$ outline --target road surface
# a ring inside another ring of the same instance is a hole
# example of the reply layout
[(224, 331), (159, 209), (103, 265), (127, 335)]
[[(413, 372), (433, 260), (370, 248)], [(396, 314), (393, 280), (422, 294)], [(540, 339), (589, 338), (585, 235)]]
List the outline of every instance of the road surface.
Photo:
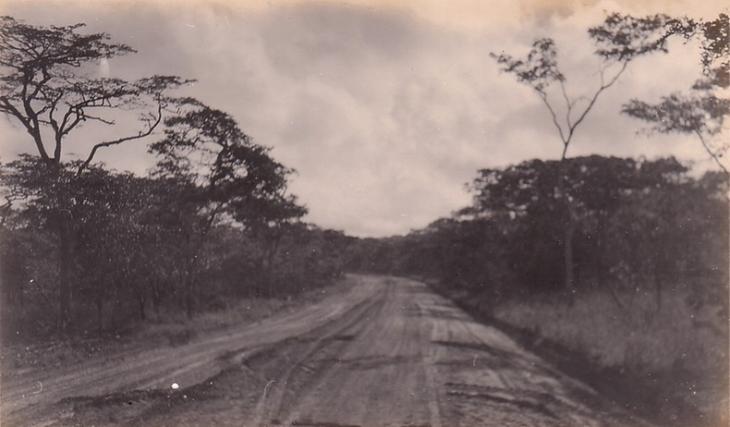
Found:
[(419, 282), (398, 278), (356, 276), (351, 290), (293, 312), (276, 315), (259, 323), (216, 333), (184, 345), (121, 354), (114, 359), (92, 360), (77, 366), (16, 376), (2, 386), (2, 426), (13, 425), (268, 426), (308, 426), (331, 427), (360, 426), (436, 427), (471, 426), (649, 426), (599, 396), (587, 386), (563, 374), (524, 349), (499, 330), (479, 323)]

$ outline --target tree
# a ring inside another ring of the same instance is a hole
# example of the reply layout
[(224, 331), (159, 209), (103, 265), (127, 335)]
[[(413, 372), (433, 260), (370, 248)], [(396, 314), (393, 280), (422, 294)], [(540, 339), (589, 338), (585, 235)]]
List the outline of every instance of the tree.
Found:
[[(87, 76), (85, 68), (101, 60), (135, 52), (132, 48), (124, 44), (111, 42), (105, 33), (79, 34), (84, 24), (45, 27), (28, 25), (8, 16), (0, 17), (0, 111), (20, 123), (28, 134), (42, 166), (55, 175), (57, 179), (46, 182), (61, 195), (65, 192), (64, 185), (67, 180), (63, 165), (63, 157), (66, 141), (71, 133), (89, 122), (105, 126), (114, 126), (121, 112), (131, 109), (141, 110), (139, 117), (140, 128), (135, 132), (95, 143), (83, 161), (75, 164), (75, 174), (80, 174), (89, 167), (99, 149), (137, 140), (151, 135), (160, 123), (169, 99), (165, 92), (190, 82), (175, 76), (151, 76), (131, 82), (117, 78), (95, 78)], [(59, 244), (59, 329), (68, 329), (71, 296), (68, 272), (72, 242), (72, 232), (67, 227), (72, 200), (60, 198), (55, 212)]]
[(253, 211), (258, 212), (259, 216), (258, 220), (250, 215), (246, 215), (251, 233), (259, 242), (262, 248), (257, 264), (263, 276), (262, 279), (272, 285), (272, 280), (275, 261), (285, 235), (296, 232), (297, 227), (301, 225), (300, 220), (307, 212), (306, 208), (298, 204), (295, 196), (287, 196), (281, 194), (276, 196), (274, 201), (267, 201), (259, 204)]
[(660, 101), (654, 104), (635, 99), (631, 100), (622, 107), (622, 113), (649, 123), (651, 131), (661, 133), (679, 133), (697, 136), (703, 148), (726, 175), (730, 176), (730, 172), (721, 159), (730, 146), (722, 142), (713, 142), (711, 138), (722, 132), (725, 117), (730, 115), (730, 99), (720, 97), (714, 92), (719, 89), (727, 89), (730, 85), (730, 24), (728, 15), (720, 14), (717, 19), (697, 25), (701, 48), (700, 60), (703, 68), (703, 76), (694, 84), (690, 93), (686, 94), (676, 93), (662, 97)]
[(132, 82), (117, 78), (93, 78), (86, 75), (84, 67), (101, 60), (136, 52), (126, 44), (110, 42), (107, 33), (78, 34), (84, 24), (43, 27), (25, 24), (8, 16), (0, 17), (0, 65), (4, 73), (0, 79), (0, 111), (19, 122), (31, 137), (37, 153), (46, 165), (56, 167), (61, 163), (65, 141), (69, 134), (89, 122), (110, 126), (116, 125), (115, 114), (124, 109), (133, 108), (146, 110), (138, 116), (142, 127), (136, 132), (106, 141), (97, 142), (76, 169), (80, 172), (92, 162), (99, 149), (150, 136), (161, 122), (163, 111), (169, 101), (166, 91), (191, 82), (175, 76), (151, 76)]
[(254, 143), (239, 127), (235, 120), (225, 112), (209, 107), (194, 99), (188, 98), (175, 101), (179, 113), (166, 119), (165, 138), (151, 145), (150, 151), (159, 157), (155, 174), (169, 184), (178, 216), (179, 228), (186, 236), (185, 242), (181, 247), (181, 262), (184, 266), (186, 311), (189, 317), (193, 316), (197, 275), (203, 261), (200, 252), (210, 232), (219, 221), (234, 221), (245, 229), (262, 224), (272, 224), (303, 215), (304, 209), (295, 204), (295, 199), (286, 195), (287, 177), (292, 171), (276, 161), (269, 155), (269, 148)]
[[(63, 220), (70, 244), (66, 245), (64, 272), (74, 285), (67, 288), (69, 303), (74, 302), (75, 295), (84, 294), (97, 305), (99, 319), (102, 307), (108, 294), (108, 285), (114, 282), (114, 277), (129, 268), (124, 261), (128, 254), (134, 250), (134, 242), (128, 239), (128, 230), (136, 224), (129, 217), (130, 205), (144, 206), (140, 199), (132, 196), (133, 191), (126, 183), (132, 178), (128, 175), (117, 175), (92, 165), (81, 176), (75, 172), (80, 162), (62, 163), (57, 170), (49, 171), (37, 156), (24, 155), (19, 159), (8, 164), (1, 181), (8, 190), (11, 200), (22, 200), (23, 209), (17, 215), (23, 221), (19, 228), (39, 236), (52, 235), (60, 228), (58, 221)], [(47, 264), (46, 270), (61, 271), (61, 266), (53, 266), (53, 253), (47, 254), (35, 253), (33, 258)], [(56, 237), (50, 246), (58, 253), (62, 244)], [(73, 304), (69, 304), (67, 316), (70, 322)], [(66, 209), (65, 215), (61, 218), (57, 213), (60, 208)]]
[(557, 185), (557, 191), (563, 202), (563, 239), (564, 283), (566, 290), (574, 291), (573, 252), (573, 238), (575, 230), (575, 214), (570, 194), (566, 187), (565, 161), (576, 131), (586, 118), (602, 94), (617, 82), (632, 61), (638, 57), (655, 52), (667, 52), (667, 42), (672, 35), (679, 34), (687, 37), (694, 27), (693, 21), (675, 19), (662, 14), (638, 18), (613, 12), (607, 16), (603, 24), (589, 29), (588, 33), (596, 46), (595, 54), (602, 59), (598, 86), (588, 97), (571, 97), (566, 87), (567, 79), (558, 66), (557, 49), (553, 40), (549, 38), (536, 40), (525, 58), (517, 58), (505, 53), (491, 55), (502, 67), (502, 71), (513, 74), (518, 81), (531, 87), (543, 103), (549, 113), (562, 145), (560, 160), (562, 166)]

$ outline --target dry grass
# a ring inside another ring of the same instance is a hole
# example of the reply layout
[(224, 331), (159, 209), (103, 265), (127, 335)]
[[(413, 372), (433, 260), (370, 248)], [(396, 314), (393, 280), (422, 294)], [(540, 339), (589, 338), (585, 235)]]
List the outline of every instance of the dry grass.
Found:
[(129, 325), (127, 333), (109, 334), (102, 336), (75, 337), (71, 339), (60, 339), (8, 344), (4, 343), (0, 348), (0, 374), (4, 379), (26, 371), (79, 363), (91, 357), (105, 357), (124, 351), (140, 349), (163, 345), (182, 345), (207, 332), (254, 323), (281, 312), (294, 309), (320, 300), (334, 293), (345, 292), (351, 287), (352, 281), (344, 278), (331, 286), (304, 291), (294, 296), (279, 298), (248, 298), (231, 302), (229, 306), (219, 310), (201, 313), (188, 320), (183, 313), (163, 313), (160, 318)]
[(293, 296), (278, 298), (247, 298), (233, 302), (223, 309), (201, 313), (190, 320), (181, 313), (177, 312), (163, 316), (162, 320), (145, 324), (134, 334), (137, 339), (148, 340), (163, 339), (174, 345), (184, 344), (194, 337), (206, 332), (253, 323), (261, 320), (283, 311), (290, 310), (318, 301), (329, 295), (348, 290), (351, 283), (347, 280), (342, 280), (332, 286), (308, 290)]
[(717, 309), (697, 312), (688, 307), (682, 295), (671, 295), (664, 301), (660, 310), (656, 310), (651, 297), (635, 295), (631, 305), (621, 309), (607, 294), (593, 293), (578, 297), (572, 306), (552, 300), (541, 300), (510, 302), (497, 308), (496, 317), (511, 324), (533, 330), (544, 337), (564, 344), (590, 355), (602, 366), (621, 366), (633, 368), (662, 370), (680, 365), (688, 367), (699, 362), (700, 366), (724, 364), (727, 359), (727, 348), (723, 347), (722, 322), (716, 313)]
[(668, 387), (677, 388), (672, 393), (680, 393), (695, 406), (706, 412), (725, 411), (727, 404), (727, 378), (728, 356), (727, 325), (723, 320), (720, 307), (707, 305), (702, 309), (693, 309), (687, 302), (686, 292), (675, 292), (665, 295), (661, 308), (657, 310), (653, 295), (624, 295), (625, 307), (621, 308), (608, 293), (594, 292), (578, 296), (572, 306), (557, 298), (538, 298), (528, 301), (509, 301), (497, 307), (494, 314), (498, 319), (518, 327), (531, 330), (541, 337), (555, 342), (587, 356), (598, 366), (626, 370), (644, 378), (662, 378)]

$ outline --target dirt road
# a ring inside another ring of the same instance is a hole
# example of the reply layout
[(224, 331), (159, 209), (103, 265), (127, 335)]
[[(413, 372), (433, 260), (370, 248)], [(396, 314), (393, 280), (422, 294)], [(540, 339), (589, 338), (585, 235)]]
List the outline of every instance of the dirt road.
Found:
[(336, 295), (296, 312), (275, 316), (259, 323), (209, 336), (185, 345), (120, 355), (112, 360), (93, 360), (82, 365), (40, 373), (29, 373), (2, 384), (2, 425), (141, 425), (189, 426), (197, 425), (266, 426), (270, 425), (339, 427), (354, 426), (647, 426), (598, 396), (590, 388), (558, 372), (541, 359), (524, 350), (497, 329), (477, 323), (452, 304), (431, 292), (425, 285), (412, 280), (363, 276), (352, 279), (357, 282), (349, 293)]

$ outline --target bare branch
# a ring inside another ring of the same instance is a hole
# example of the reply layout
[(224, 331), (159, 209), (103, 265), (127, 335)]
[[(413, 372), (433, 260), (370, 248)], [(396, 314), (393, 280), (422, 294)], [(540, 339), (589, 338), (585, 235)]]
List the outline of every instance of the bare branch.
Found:
[(156, 115), (154, 121), (148, 121), (147, 129), (139, 131), (136, 135), (133, 135), (116, 139), (95, 144), (89, 154), (87, 158), (79, 167), (76, 174), (79, 175), (91, 164), (96, 153), (99, 149), (123, 143), (128, 141), (140, 139), (150, 135), (161, 122), (162, 118), (163, 103), (161, 99), (158, 98), (158, 106)]
[(97, 116), (93, 116), (87, 113), (82, 114), (84, 115), (82, 120), (91, 120), (100, 122), (107, 125), (114, 125), (117, 123), (113, 120), (108, 120)]
[(21, 113), (19, 109), (13, 105), (7, 97), (1, 95), (0, 100), (0, 111), (11, 115), (18, 119), (29, 132), (32, 130), (30, 123), (25, 116)]
[(624, 60), (620, 69), (607, 83), (604, 82), (603, 73), (601, 73), (601, 85), (595, 93), (584, 110), (569, 129), (568, 140), (571, 139), (576, 129), (581, 123), (594, 106), (597, 100), (603, 92), (614, 84), (627, 68), (629, 60)]
[(568, 144), (564, 134), (563, 129), (558, 120), (555, 111), (549, 101), (545, 92), (538, 90), (536, 90), (540, 98), (544, 104), (547, 108), (551, 115), (554, 126), (556, 127), (559, 133), (561, 140), (564, 144)]
[(730, 172), (721, 161), (719, 157), (711, 148), (707, 143), (700, 130), (697, 129), (693, 132), (696, 134), (705, 150), (722, 170), (726, 176), (730, 177)]
[(562, 95), (564, 100), (566, 104), (566, 115), (565, 113), (566, 122), (569, 128), (571, 127), (571, 115), (572, 109), (575, 104), (578, 101), (576, 100), (571, 101), (567, 93), (567, 88), (566, 90), (564, 78), (559, 81), (559, 82)]

